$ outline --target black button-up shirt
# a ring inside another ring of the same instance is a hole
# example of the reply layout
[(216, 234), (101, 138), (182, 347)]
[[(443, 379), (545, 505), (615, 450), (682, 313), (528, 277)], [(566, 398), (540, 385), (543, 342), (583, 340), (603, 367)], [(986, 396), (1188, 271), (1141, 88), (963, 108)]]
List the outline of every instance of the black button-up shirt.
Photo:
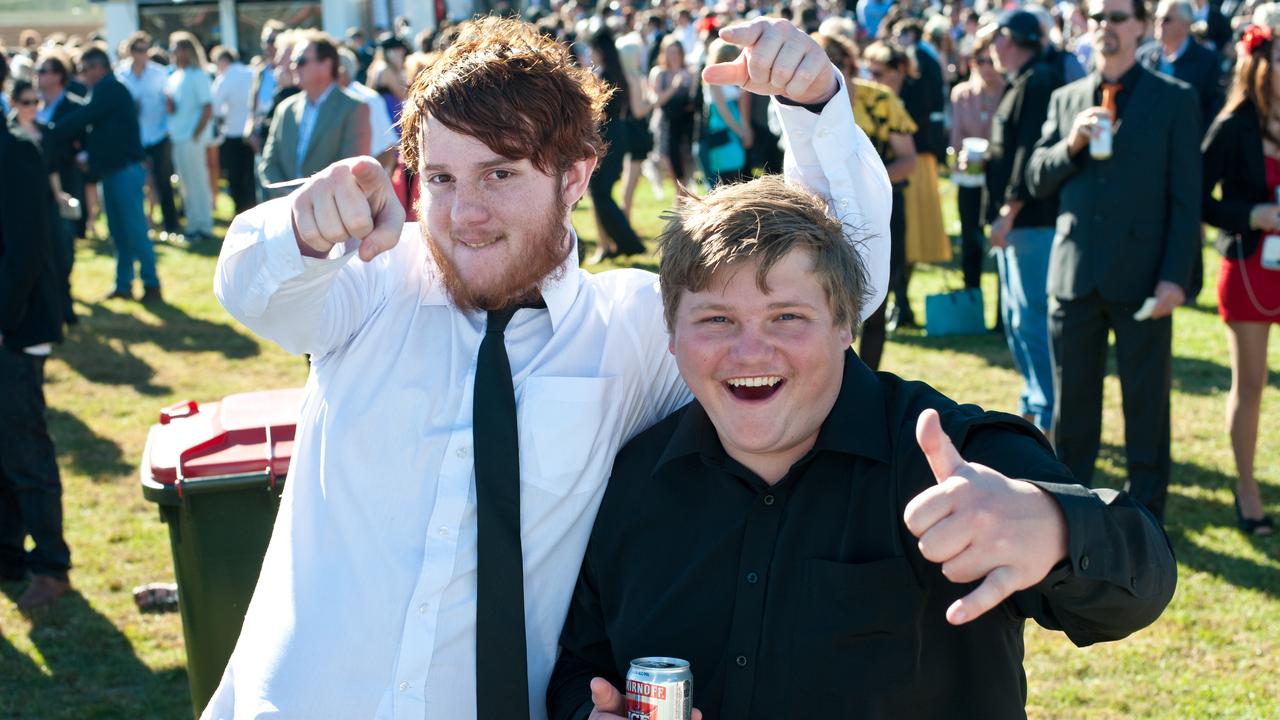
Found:
[(1058, 209), (1056, 196), (1037, 198), (1031, 193), (1027, 181), (1027, 168), (1047, 117), (1054, 81), (1052, 70), (1039, 56), (1024, 65), (1010, 80), (993, 117), (986, 169), (986, 192), (984, 199), (988, 221), (993, 223), (998, 217), (1003, 203), (1018, 201), (1024, 205), (1013, 221), (1013, 229), (1054, 227)]
[[(1026, 693), (1022, 662), (1024, 617), (1066, 632), (1078, 646), (1121, 637), (1153, 621), (1172, 597), (1176, 570), (1167, 539), (1148, 513), (1121, 493), (1078, 487), (1035, 430), (1015, 417), (954, 404), (926, 385), (872, 372), (849, 351), (840, 394), (812, 450), (772, 487), (726, 454), (704, 410), (694, 402), (633, 440), (620, 452), (594, 528), (561, 640), (562, 650), (547, 693), (551, 719), (585, 718), (590, 711), (589, 680), (599, 674), (620, 688), (632, 658), (653, 655), (681, 657), (692, 662), (694, 702), (708, 720), (834, 717), (879, 718), (1023, 717)], [(950, 584), (920, 553), (902, 518), (906, 502), (935, 482), (914, 438), (916, 417), (926, 406), (940, 409), (943, 426), (966, 458), (1020, 478), (1033, 478), (1059, 502), (1069, 527), (1069, 558), (1040, 583), (965, 626), (949, 626), (945, 608), (975, 586)]]

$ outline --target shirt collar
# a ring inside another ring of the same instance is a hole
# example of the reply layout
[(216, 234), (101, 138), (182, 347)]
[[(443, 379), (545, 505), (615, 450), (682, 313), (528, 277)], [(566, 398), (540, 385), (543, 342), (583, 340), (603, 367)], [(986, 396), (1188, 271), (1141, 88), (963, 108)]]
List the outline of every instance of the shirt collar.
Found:
[[(813, 450), (817, 452), (826, 451), (865, 457), (887, 464), (890, 457), (889, 432), (883, 389), (878, 378), (850, 348), (845, 353), (841, 387), (833, 408), (821, 426)], [(689, 404), (654, 469), (655, 474), (669, 463), (696, 453), (711, 465), (723, 465), (726, 454), (710, 419), (698, 401), (694, 400)]]
[(1161, 58), (1170, 63), (1176, 63), (1186, 52), (1190, 46), (1191, 36), (1187, 36), (1171, 58), (1164, 54), (1163, 46), (1160, 46)]
[[(1122, 91), (1128, 95), (1133, 92), (1143, 71), (1141, 64), (1135, 62), (1135, 64), (1119, 78), (1119, 82), (1122, 86)], [(1106, 81), (1099, 72), (1095, 72), (1093, 76), (1095, 85), (1095, 90), (1101, 88)]]
[[(577, 236), (575, 231), (571, 230), (571, 248), (564, 261), (540, 286), (542, 297), (547, 307), (554, 332), (567, 316), (576, 299), (582, 280), (582, 271), (578, 266)], [(422, 293), (421, 305), (449, 306), (450, 300), (428, 249), (424, 259), (430, 279)], [(419, 242), (427, 242), (419, 230), (412, 239)]]
[(337, 86), (336, 83), (331, 82), (325, 90), (321, 94), (313, 104), (307, 99), (306, 104), (317, 108), (323, 104)]

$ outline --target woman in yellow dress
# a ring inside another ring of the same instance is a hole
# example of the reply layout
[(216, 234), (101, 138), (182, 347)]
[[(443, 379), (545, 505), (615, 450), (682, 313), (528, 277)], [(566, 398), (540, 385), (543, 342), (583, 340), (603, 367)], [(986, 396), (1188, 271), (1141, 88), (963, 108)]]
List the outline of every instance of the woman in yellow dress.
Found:
[[(942, 263), (951, 261), (951, 245), (944, 228), (938, 181), (938, 164), (936, 151), (922, 146), (923, 135), (927, 134), (928, 118), (912, 115), (917, 128), (916, 141), (917, 160), (903, 190), (906, 221), (906, 265), (893, 287), (896, 321), (898, 327), (915, 325), (914, 315), (907, 300), (907, 284), (913, 263)], [(870, 45), (863, 54), (871, 79), (891, 88), (903, 102), (908, 112), (912, 111), (912, 93), (903, 90), (915, 77), (914, 63), (904, 49), (892, 44), (878, 41)]]
[[(916, 130), (916, 126), (892, 88), (882, 84), (860, 78), (858, 53), (855, 45), (846, 38), (818, 33), (813, 35), (834, 65), (841, 70), (849, 90), (855, 122), (867, 135), (884, 163), (893, 187), (893, 201), (890, 227), (892, 248), (890, 269), (891, 283), (905, 267), (905, 209), (903, 189), (917, 162), (917, 157), (912, 135)], [(864, 324), (859, 346), (859, 356), (871, 369), (879, 369), (886, 333), (885, 322), (886, 300)], [(869, 68), (873, 73), (880, 68), (869, 64)]]

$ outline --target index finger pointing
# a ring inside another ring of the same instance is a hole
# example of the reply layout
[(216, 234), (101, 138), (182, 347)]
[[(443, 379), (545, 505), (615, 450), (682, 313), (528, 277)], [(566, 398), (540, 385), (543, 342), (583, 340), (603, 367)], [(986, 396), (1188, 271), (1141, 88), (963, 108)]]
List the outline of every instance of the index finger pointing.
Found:
[(732, 25), (719, 31), (718, 37), (731, 44), (743, 47), (747, 47), (755, 44), (763, 34), (764, 25), (756, 20)]

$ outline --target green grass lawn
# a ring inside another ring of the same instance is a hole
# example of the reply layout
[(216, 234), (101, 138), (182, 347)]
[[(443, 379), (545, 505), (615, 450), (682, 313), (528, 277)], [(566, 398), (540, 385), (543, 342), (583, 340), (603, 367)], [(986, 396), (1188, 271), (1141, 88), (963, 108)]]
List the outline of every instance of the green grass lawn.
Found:
[[(32, 621), (17, 612), (13, 603), (22, 585), (5, 585), (0, 603), (0, 718), (190, 718), (181, 623), (177, 614), (143, 615), (135, 609), (129, 592), (135, 585), (173, 579), (167, 530), (139, 489), (137, 466), (148, 429), (161, 408), (187, 398), (207, 402), (235, 392), (302, 385), (306, 374), (304, 361), (252, 336), (223, 312), (210, 291), (217, 247), (157, 247), (167, 305), (152, 308), (121, 300), (98, 302), (112, 288), (113, 262), (107, 241), (81, 241), (73, 280), (77, 311), (83, 317), (47, 365), (50, 420), (63, 475), (66, 534), (73, 553), (75, 594)], [(1032, 627), (1026, 633), (1030, 716), (1038, 718), (1278, 718), (1280, 710), (1280, 539), (1248, 539), (1235, 530), (1230, 491), (1234, 466), (1222, 419), (1230, 374), (1223, 328), (1214, 308), (1217, 257), (1206, 252), (1206, 288), (1195, 305), (1176, 312), (1173, 444), (1175, 468), (1166, 518), (1179, 561), (1179, 589), (1168, 611), (1154, 626), (1123, 642), (1076, 650), (1064, 637)], [(911, 330), (890, 336), (882, 366), (905, 377), (924, 379), (954, 398), (1004, 410), (1015, 410), (1020, 383), (1001, 335), (938, 339)], [(1257, 466), (1270, 514), (1280, 514), (1280, 397), (1273, 384), (1266, 389)], [(1119, 486), (1123, 477), (1123, 432), (1118, 383), (1113, 374), (1107, 381), (1100, 484)], [(958, 268), (924, 267), (917, 272), (911, 289), (917, 315), (923, 317), (923, 295), (961, 285)], [(649, 240), (657, 234), (660, 203), (643, 183), (637, 196), (637, 229)], [(584, 240), (597, 235), (588, 210), (578, 208), (574, 221)], [(989, 319), (993, 317), (994, 273), (984, 277)], [(221, 230), (230, 214), (225, 195), (218, 208)], [(1271, 366), (1280, 366), (1279, 340), (1271, 345)], [(943, 202), (956, 234), (952, 197)], [(655, 268), (652, 256), (631, 263)]]

